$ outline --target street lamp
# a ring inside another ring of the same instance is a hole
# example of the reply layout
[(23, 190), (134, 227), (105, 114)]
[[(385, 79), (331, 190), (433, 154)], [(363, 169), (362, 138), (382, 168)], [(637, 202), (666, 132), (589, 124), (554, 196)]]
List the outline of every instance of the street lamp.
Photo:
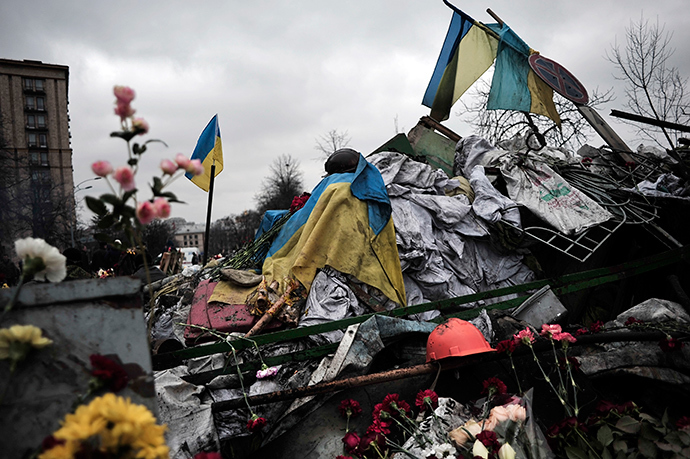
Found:
[(71, 234), (71, 245), (73, 249), (75, 246), (74, 233), (74, 229), (75, 223), (77, 219), (77, 210), (78, 200), (76, 199), (76, 195), (78, 192), (87, 190), (93, 188), (93, 186), (89, 185), (83, 188), (80, 188), (81, 185), (87, 182), (92, 181), (99, 180), (103, 177), (96, 177), (84, 180), (76, 185), (73, 192), (75, 198), (74, 209), (74, 213), (72, 221), (70, 230)]

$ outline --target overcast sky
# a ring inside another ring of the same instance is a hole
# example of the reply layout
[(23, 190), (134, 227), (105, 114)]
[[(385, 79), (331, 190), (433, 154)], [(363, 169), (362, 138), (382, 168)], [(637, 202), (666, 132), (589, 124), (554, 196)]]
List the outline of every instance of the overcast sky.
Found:
[[(120, 124), (113, 112), (113, 85), (128, 85), (137, 91), (133, 106), (152, 126), (148, 137), (164, 140), (170, 148), (153, 144), (145, 155), (137, 180), (142, 199), (151, 196), (142, 183), (151, 179), (161, 160), (180, 152), (190, 156), (203, 127), (217, 112), (223, 141), (225, 169), (217, 178), (212, 220), (256, 207), (254, 199), (275, 157), (286, 153), (299, 160), (307, 190), (312, 190), (323, 174), (323, 161), (315, 147), (316, 139), (333, 129), (349, 133), (351, 147), (367, 154), (400, 132), (407, 132), (430, 110), (420, 105), (451, 19), (451, 12), (440, 0), (268, 1), (120, 1), (116, 2), (3, 0), (0, 4), (0, 58), (29, 59), (70, 66), (69, 96), (75, 184), (93, 177), (89, 164), (103, 158), (118, 166), (126, 162), (125, 142), (108, 137)], [(599, 111), (634, 149), (639, 142), (614, 118), (607, 116), (611, 108), (623, 109), (623, 87), (613, 78), (614, 67), (604, 58), (614, 41), (623, 42), (630, 20), (657, 19), (674, 33), (672, 43), (677, 49), (671, 64), (690, 76), (688, 5), (687, 0), (562, 2), (495, 0), (491, 2), (458, 1), (454, 4), (481, 22), (494, 22), (485, 11), (489, 6), (532, 47), (569, 69), (589, 90), (613, 88), (616, 99)], [(207, 194), (185, 179), (180, 179), (170, 188), (187, 205), (173, 204), (173, 215), (201, 223), (205, 220)], [(457, 103), (446, 125), (463, 136), (473, 133), (456, 114), (461, 105)], [(77, 195), (106, 192), (97, 182), (85, 183), (94, 187)], [(599, 147), (603, 142), (595, 136), (590, 143)]]

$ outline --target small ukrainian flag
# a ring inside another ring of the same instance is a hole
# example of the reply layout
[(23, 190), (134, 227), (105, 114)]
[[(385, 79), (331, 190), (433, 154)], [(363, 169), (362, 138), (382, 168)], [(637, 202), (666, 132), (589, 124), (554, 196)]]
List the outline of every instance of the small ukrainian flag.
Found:
[(199, 159), (204, 167), (204, 174), (196, 176), (190, 173), (186, 173), (185, 176), (202, 189), (207, 192), (209, 191), (211, 178), (211, 167), (215, 162), (215, 172), (214, 177), (218, 175), (223, 169), (223, 158), (221, 136), (218, 124), (217, 113), (210, 121), (200, 135), (193, 153), (191, 159)]

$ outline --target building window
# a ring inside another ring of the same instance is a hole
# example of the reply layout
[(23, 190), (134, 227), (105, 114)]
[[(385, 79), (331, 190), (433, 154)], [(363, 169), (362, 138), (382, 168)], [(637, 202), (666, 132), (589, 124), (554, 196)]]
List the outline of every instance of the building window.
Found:
[(35, 169), (37, 170), (32, 170), (31, 175), (33, 183), (41, 183), (43, 184), (50, 183), (50, 170), (44, 169)]
[(45, 99), (42, 97), (36, 97), (36, 109), (41, 111), (45, 110)]
[(36, 118), (36, 123), (38, 128), (45, 128), (46, 126), (46, 119), (45, 115), (37, 115)]
[(30, 155), (30, 164), (36, 166), (47, 166), (49, 165), (48, 160), (48, 153), (44, 151), (42, 152), (31, 152)]
[(26, 106), (26, 108), (30, 110), (34, 110), (36, 106), (35, 97), (33, 96), (25, 96)]
[(44, 91), (44, 80), (40, 79), (35, 79), (25, 78), (23, 79), (24, 89), (26, 91)]
[(42, 133), (38, 135), (38, 146), (41, 148), (47, 148), (47, 135)]
[(28, 133), (28, 146), (31, 147), (37, 147), (38, 145), (37, 138), (37, 134), (35, 133)]
[(32, 129), (36, 128), (36, 119), (35, 115), (27, 115), (27, 128)]

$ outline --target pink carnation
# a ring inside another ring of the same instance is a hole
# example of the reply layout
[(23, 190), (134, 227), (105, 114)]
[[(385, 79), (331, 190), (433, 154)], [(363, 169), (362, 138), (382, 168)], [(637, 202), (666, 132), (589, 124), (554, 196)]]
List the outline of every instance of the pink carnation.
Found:
[(139, 136), (140, 135), (146, 134), (149, 130), (149, 124), (142, 118), (134, 118), (132, 121), (132, 126)]
[(161, 161), (160, 166), (161, 170), (166, 174), (168, 175), (172, 175), (177, 171), (178, 167), (178, 165), (174, 162), (168, 159), (166, 159)]
[(128, 166), (124, 166), (115, 170), (113, 177), (120, 185), (123, 190), (128, 191), (135, 189), (134, 177), (134, 173), (132, 169)]
[(555, 341), (562, 341), (571, 343), (575, 343), (577, 341), (575, 337), (573, 337), (570, 333), (564, 332), (560, 332), (562, 333), (556, 333), (552, 336)]
[(514, 340), (515, 340), (522, 343), (522, 344), (529, 345), (534, 342), (535, 339), (532, 331), (528, 328), (523, 330), (514, 335)]
[(562, 332), (562, 329), (560, 325), (556, 324), (543, 324), (542, 326), (542, 330), (540, 333), (541, 336), (545, 336), (549, 338), (552, 338), (553, 336)]
[(131, 103), (131, 102), (135, 97), (135, 91), (129, 87), (125, 86), (114, 86), (113, 92), (116, 98), (118, 103), (127, 104)]
[(108, 175), (113, 172), (113, 168), (111, 164), (107, 161), (97, 161), (92, 164), (91, 168), (94, 174), (100, 177), (104, 177)]
[(121, 120), (125, 120), (125, 119), (134, 115), (135, 111), (129, 104), (120, 103), (118, 102), (115, 107), (114, 112), (116, 115), (120, 116)]
[(191, 160), (181, 153), (178, 153), (175, 158), (175, 161), (179, 167), (183, 169), (188, 170), (189, 165), (191, 162)]
[(136, 215), (141, 224), (146, 225), (148, 224), (156, 218), (156, 211), (153, 204), (148, 201), (143, 201), (137, 206)]
[(167, 199), (163, 197), (159, 197), (154, 200), (153, 205), (154, 212), (156, 217), (161, 218), (167, 218), (170, 216), (171, 208), (169, 203)]

